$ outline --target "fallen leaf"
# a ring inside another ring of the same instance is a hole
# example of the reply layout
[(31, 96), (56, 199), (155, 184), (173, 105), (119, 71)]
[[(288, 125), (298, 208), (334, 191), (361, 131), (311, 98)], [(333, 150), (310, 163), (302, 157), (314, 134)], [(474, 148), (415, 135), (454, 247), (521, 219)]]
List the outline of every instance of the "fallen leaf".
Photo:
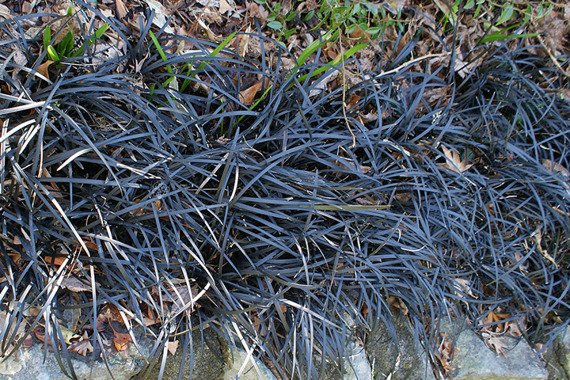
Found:
[(510, 335), (515, 337), (519, 337), (522, 336), (521, 327), (520, 329), (520, 324), (515, 321), (510, 321), (505, 323), (505, 332)]
[(318, 95), (327, 90), (329, 83), (330, 83), (337, 78), (340, 72), (336, 71), (332, 72), (331, 70), (330, 74), (326, 74), (326, 76), (319, 78), (319, 79), (316, 84), (312, 87), (309, 93), (309, 97), (317, 96)]
[(455, 278), (453, 279), (454, 283), (454, 287), (458, 292), (455, 294), (463, 299), (465, 297), (462, 295), (467, 295), (475, 299), (477, 298), (473, 292), (468, 279), (462, 278)]
[(358, 25), (356, 25), (355, 29), (350, 33), (350, 37), (354, 39), (359, 39), (363, 37), (367, 37), (368, 36), (366, 32)]
[(408, 315), (409, 312), (407, 307), (404, 302), (400, 299), (396, 297), (392, 296), (388, 296), (388, 301), (389, 305), (401, 311), (403, 315)]
[(249, 106), (254, 102), (255, 97), (262, 87), (262, 82), (257, 82), (257, 83), (246, 89), (240, 92), (240, 100), (244, 105)]
[(221, 41), (222, 37), (221, 36), (216, 34), (211, 30), (209, 26), (205, 24), (202, 20), (198, 19), (198, 23), (206, 33), (207, 36), (209, 40), (214, 41)]
[[(238, 47), (238, 54), (245, 57), (248, 50), (249, 43), (250, 39), (250, 35), (248, 34), (242, 34), (238, 36), (237, 35)], [(250, 27), (248, 26), (247, 31), (246, 29), (245, 33), (250, 33), (251, 31)]]
[(487, 346), (492, 349), (498, 354), (504, 356), (506, 352), (506, 347), (507, 349), (508, 345), (507, 341), (503, 337), (490, 333), (483, 333), (482, 335)]
[(116, 18), (121, 19), (125, 17), (128, 12), (128, 11), (123, 1), (124, 0), (115, 0)]
[(177, 315), (185, 311), (192, 310), (197, 302), (207, 291), (210, 287), (209, 282), (202, 290), (198, 290), (196, 283), (190, 287), (185, 283), (181, 285), (171, 287), (171, 290), (169, 302), (171, 302), (174, 304), (171, 311), (173, 315)]
[(346, 104), (347, 108), (353, 108), (358, 102), (361, 98), (359, 95), (355, 94), (351, 94), (351, 95), (347, 101)]
[(69, 347), (69, 351), (72, 352), (76, 353), (82, 356), (86, 356), (88, 352), (89, 353), (93, 352), (93, 347), (89, 339), (87, 332), (85, 331), (80, 339), (71, 343)]
[(196, 2), (205, 7), (209, 7), (218, 8), (220, 5), (220, 1), (218, 0), (196, 0)]
[(458, 152), (454, 150), (451, 150), (442, 145), (442, 149), (446, 158), (446, 164), (442, 165), (446, 168), (457, 173), (461, 173), (467, 170), (473, 166), (473, 164), (468, 164), (467, 161), (462, 161), (462, 160)]
[(41, 75), (47, 79), (50, 80), (49, 73), (49, 66), (54, 62), (50, 60), (47, 60), (47, 61), (43, 63), (38, 67), (37, 72), (37, 73)]
[(82, 281), (74, 276), (70, 275), (64, 279), (61, 284), (61, 289), (67, 289), (73, 292), (91, 292), (92, 288), (90, 282), (91, 281)]
[(11, 19), (12, 18), (11, 13), (9, 8), (2, 4), (0, 4), (0, 18), (9, 19)]
[(96, 243), (91, 240), (83, 240), (83, 242), (88, 249), (94, 251), (98, 251), (98, 247)]
[(175, 355), (176, 352), (179, 344), (179, 340), (175, 340), (171, 342), (167, 342), (167, 348), (168, 352), (172, 355)]
[(70, 344), (72, 340), (82, 337), (64, 326), (60, 326), (61, 333), (66, 344)]
[(151, 308), (146, 305), (145, 305), (141, 307), (143, 310), (146, 309), (146, 312), (143, 311), (143, 325), (148, 327), (156, 324), (160, 322), (160, 319), (154, 316), (154, 314), (151, 309)]
[(22, 346), (25, 348), (30, 348), (34, 345), (34, 341), (32, 336), (31, 335), (27, 335), (24, 339), (23, 343), (22, 341)]
[(219, 6), (219, 10), (220, 14), (225, 14), (225, 13), (230, 11), (234, 9), (233, 8), (229, 3), (227, 0), (220, 0)]
[(148, 7), (155, 12), (154, 19), (153, 17), (152, 23), (156, 26), (160, 28), (164, 28), (164, 32), (172, 34), (176, 32), (172, 27), (167, 25), (168, 13), (166, 7), (158, 1), (154, 0), (144, 0)]
[(441, 343), (435, 355), (442, 367), (446, 375), (451, 369), (451, 362), (457, 350), (455, 349), (452, 341), (448, 339), (447, 334), (442, 334), (442, 338)]
[(510, 314), (490, 311), (483, 320), (483, 324), (488, 326), (483, 327), (484, 330), (494, 332), (504, 332), (504, 322), (502, 323), (500, 322), (510, 317)]
[(118, 322), (122, 323), (124, 321), (123, 320), (120, 313), (118, 309), (115, 305), (111, 304), (105, 304), (102, 308), (102, 309), (97, 318), (99, 322)]
[(369, 312), (369, 310), (368, 305), (364, 303), (361, 308), (361, 313), (364, 318), (366, 318)]
[(43, 259), (47, 264), (49, 264), (53, 265), (57, 267), (61, 266), (68, 258), (66, 254), (66, 256), (60, 256), (46, 255), (48, 256), (44, 256)]
[(126, 333), (121, 333), (114, 331), (113, 343), (116, 350), (119, 351), (126, 351), (129, 346), (129, 344), (132, 340), (130, 334)]
[(247, 15), (251, 18), (257, 18), (263, 23), (266, 21), (269, 16), (269, 12), (261, 5), (259, 5), (254, 2), (246, 2), (246, 11)]
[(555, 174), (559, 174), (566, 178), (570, 177), (570, 172), (565, 167), (560, 164), (547, 159), (545, 159), (541, 161), (543, 165), (550, 173)]

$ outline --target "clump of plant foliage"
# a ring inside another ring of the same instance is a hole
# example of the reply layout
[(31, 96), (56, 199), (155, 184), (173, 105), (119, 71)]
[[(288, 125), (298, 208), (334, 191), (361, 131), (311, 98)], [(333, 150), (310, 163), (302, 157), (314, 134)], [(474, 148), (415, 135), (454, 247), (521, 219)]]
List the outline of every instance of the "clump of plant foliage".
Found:
[[(343, 353), (352, 330), (358, 326), (371, 326), (379, 319), (390, 325), (390, 300), (395, 298), (428, 341), (435, 320), (452, 312), (477, 322), (498, 308), (528, 329), (528, 338), (544, 341), (562, 319), (568, 321), (568, 240), (570, 231), (569, 124), (570, 106), (558, 91), (564, 84), (544, 60), (523, 50), (502, 50), (462, 78), (444, 65), (431, 71), (428, 65), (408, 64), (410, 48), (393, 49), (392, 56), (379, 62), (376, 72), (363, 72), (360, 84), (324, 90), (320, 82), (343, 66), (330, 67), (318, 77), (310, 74), (323, 66), (307, 64), (285, 73), (280, 66), (283, 50), (275, 63), (248, 60), (227, 47), (213, 54), (216, 44), (154, 31), (149, 17), (138, 25), (138, 35), (91, 9), (65, 18), (83, 20), (75, 34), (81, 41), (81, 54), (60, 54), (58, 62), (50, 62), (42, 32), (30, 37), (23, 30), (31, 15), (0, 22), (0, 113), (2, 132), (0, 136), (0, 296), (10, 327), (0, 332), (3, 353), (11, 353), (40, 327), (44, 343), (65, 359), (70, 357), (65, 310), (80, 310), (74, 333), (86, 333), (92, 345), (104, 351), (105, 333), (97, 328), (102, 310), (110, 305), (119, 312), (129, 333), (137, 325), (156, 338), (155, 357), (161, 354), (170, 339), (192, 340), (192, 331), (210, 328), (245, 345), (288, 378), (314, 378)], [(260, 83), (255, 102), (245, 101), (244, 91)]]

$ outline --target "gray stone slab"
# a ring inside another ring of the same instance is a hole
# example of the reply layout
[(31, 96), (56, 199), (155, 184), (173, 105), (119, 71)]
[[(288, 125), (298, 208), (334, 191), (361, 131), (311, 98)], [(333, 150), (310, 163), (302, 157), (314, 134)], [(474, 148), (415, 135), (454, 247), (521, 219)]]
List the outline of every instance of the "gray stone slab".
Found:
[(487, 347), (483, 341), (471, 330), (465, 330), (459, 335), (455, 347), (457, 351), (452, 363), (452, 369), (450, 373), (450, 379), (455, 380), (546, 380), (548, 376), (545, 366), (525, 341), (504, 337), (507, 348), (504, 356), (498, 355)]
[(396, 315), (394, 320), (397, 336), (397, 341), (393, 340), (386, 327), (381, 323), (367, 338), (366, 350), (370, 364), (372, 368), (372, 374), (375, 380), (382, 380), (390, 377), (391, 380), (421, 379), (428, 380), (435, 380), (431, 366), (428, 361), (425, 352), (415, 339), (409, 323), (404, 316)]
[[(6, 358), (0, 365), (0, 380), (68, 380), (69, 378), (62, 371), (53, 353), (48, 351), (44, 358), (44, 350), (42, 346), (38, 345), (30, 348), (20, 349), (17, 354)], [(145, 364), (146, 352), (141, 353), (132, 346), (126, 352), (114, 354), (109, 356), (108, 364), (112, 371), (115, 380), (126, 380), (130, 379), (142, 369)], [(96, 361), (72, 359), (72, 364), (77, 378), (83, 380), (90, 380), (111, 379), (105, 362), (101, 361)]]

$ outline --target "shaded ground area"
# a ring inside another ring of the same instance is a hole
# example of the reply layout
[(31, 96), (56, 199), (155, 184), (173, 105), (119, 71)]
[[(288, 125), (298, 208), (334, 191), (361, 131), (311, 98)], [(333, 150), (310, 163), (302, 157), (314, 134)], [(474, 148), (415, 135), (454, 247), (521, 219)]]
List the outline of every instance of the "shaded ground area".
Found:
[[(292, 4), (288, 12), (267, 5), (220, 2), (210, 12), (222, 19), (208, 20), (173, 4), (114, 2), (91, 5), (84, 3), (71, 7), (48, 3), (49, 9), (13, 2), (0, 10), (0, 101), (1, 285), (3, 353), (37, 343), (62, 354), (95, 357), (130, 348), (133, 326), (142, 326), (155, 341), (155, 355), (173, 353), (197, 331), (207, 329), (240, 342), (285, 377), (312, 378), (325, 371), (327, 360), (342, 356), (350, 330), (371, 326), (379, 317), (391, 328), (391, 313), (400, 309), (430, 346), (433, 360), (445, 373), (449, 354), (433, 326), (442, 315), (466, 318), (480, 328), (487, 344), (498, 351), (494, 337), (505, 334), (524, 337), (535, 343), (546, 343), (568, 324), (569, 146), (566, 51), (562, 36), (548, 44), (549, 34), (532, 35), (540, 23), (557, 22), (556, 33), (566, 32), (562, 6), (554, 4), (547, 13), (519, 23), (524, 11), (514, 5), (510, 16), (501, 7), (496, 16), (479, 3), (479, 18), (496, 22), (479, 35), (470, 21), (478, 8), (445, 12), (441, 5), (383, 4), (387, 27), (375, 33), (374, 21), (361, 25), (372, 9), (341, 19), (307, 3)], [(60, 15), (16, 15), (42, 10), (57, 11)], [(289, 37), (286, 30), (297, 21), (297, 31)], [(286, 20), (292, 8), (299, 19)], [(528, 34), (526, 38), (512, 37), (514, 32)], [(203, 33), (208, 40), (191, 37)]]

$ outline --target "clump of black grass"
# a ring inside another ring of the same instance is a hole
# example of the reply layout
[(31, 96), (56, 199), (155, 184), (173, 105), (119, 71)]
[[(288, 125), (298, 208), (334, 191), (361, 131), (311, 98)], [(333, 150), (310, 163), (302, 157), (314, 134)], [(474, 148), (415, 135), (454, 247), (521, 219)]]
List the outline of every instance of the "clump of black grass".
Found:
[[(279, 51), (272, 66), (268, 60), (250, 61), (226, 48), (214, 56), (215, 44), (156, 32), (162, 53), (150, 37), (151, 21), (141, 22), (135, 41), (123, 25), (99, 15), (84, 27), (86, 39), (101, 16), (109, 24), (114, 37), (86, 47), (80, 56), (49, 65), (47, 77), (38, 70), (46, 60), (39, 37), (25, 35), (27, 16), (1, 22), (0, 67), (2, 133), (0, 139), (1, 230), (0, 235), (0, 297), (10, 328), (1, 331), (2, 353), (9, 354), (22, 344), (25, 335), (42, 325), (45, 334), (44, 345), (53, 347), (67, 367), (71, 356), (63, 335), (66, 307), (82, 310), (78, 330), (89, 330), (93, 345), (104, 352), (103, 333), (94, 328), (103, 305), (114, 305), (124, 316), (126, 326), (141, 326), (156, 339), (154, 358), (163, 353), (166, 342), (179, 333), (187, 343), (194, 332), (209, 328), (251, 349), (286, 378), (314, 378), (344, 353), (346, 341), (357, 326), (371, 326), (379, 319), (389, 325), (392, 313), (387, 297), (400, 299), (419, 332), (430, 338), (429, 325), (452, 312), (476, 322), (499, 307), (514, 320), (525, 319), (530, 339), (546, 339), (557, 326), (552, 320), (568, 320), (568, 243), (570, 223), (569, 105), (557, 92), (562, 85), (544, 61), (523, 50), (501, 51), (467, 76), (450, 81), (437, 72), (421, 72), (406, 63), (411, 48), (379, 62), (377, 73), (363, 73), (363, 81), (354, 87), (325, 90), (309, 74), (321, 66), (309, 65), (284, 72)], [(240, 93), (261, 80), (257, 102), (246, 106)], [(73, 291), (68, 279), (81, 280), (88, 291)], [(173, 52), (183, 41), (186, 50)], [(429, 93), (441, 94), (432, 102)]]

